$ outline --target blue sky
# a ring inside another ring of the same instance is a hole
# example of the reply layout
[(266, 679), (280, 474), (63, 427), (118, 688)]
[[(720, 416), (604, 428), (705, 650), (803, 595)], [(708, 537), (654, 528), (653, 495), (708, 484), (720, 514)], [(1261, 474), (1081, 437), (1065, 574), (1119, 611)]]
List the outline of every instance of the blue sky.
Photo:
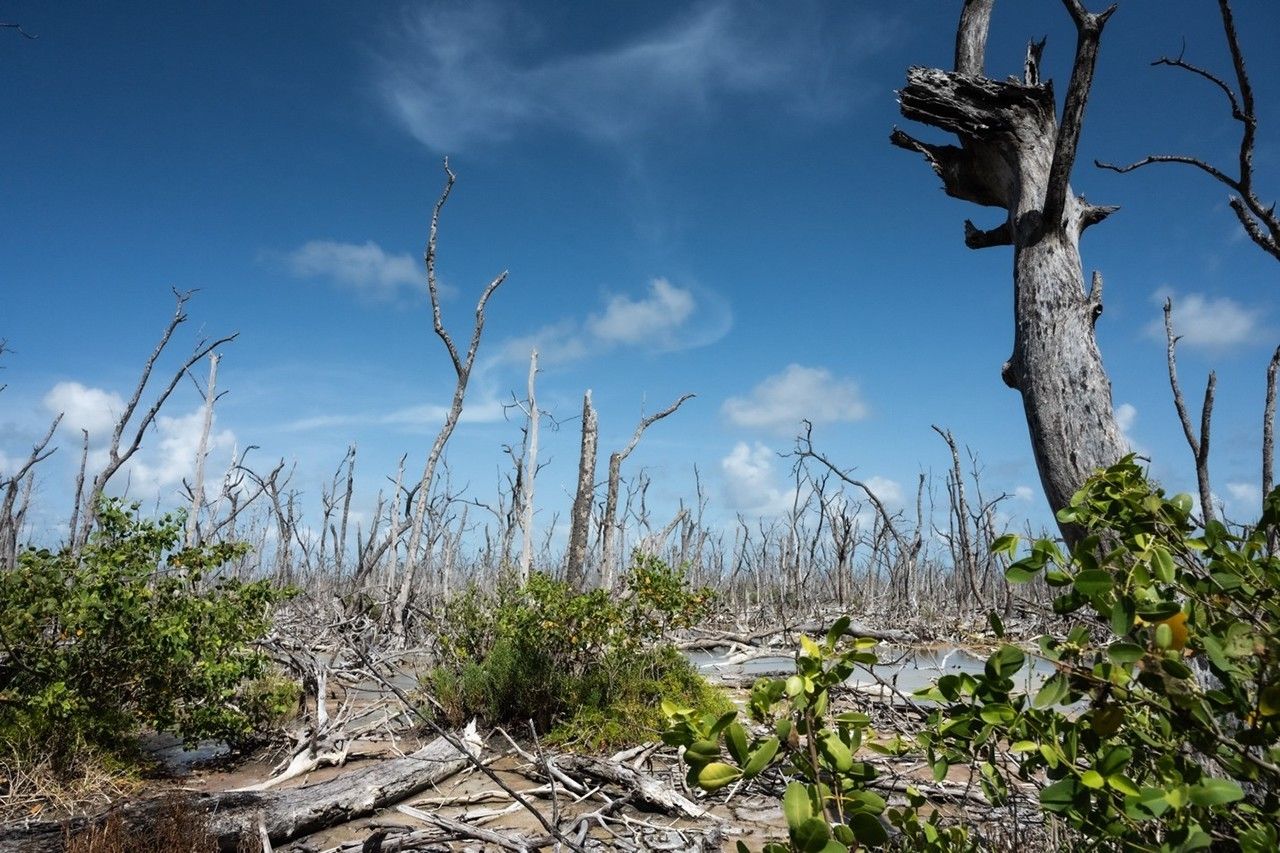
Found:
[[(360, 499), (366, 511), (404, 452), (418, 471), (453, 385), (446, 357), (431, 333), (419, 261), (446, 153), (459, 177), (439, 237), (446, 322), (463, 339), (479, 289), (504, 268), (511, 277), (492, 302), (466, 417), (449, 453), (454, 482), (489, 503), (508, 467), (502, 446), (520, 441), (500, 404), (522, 394), (529, 346), (543, 350), (539, 400), (564, 425), (545, 431), (539, 523), (570, 504), (581, 392), (592, 388), (600, 412), (602, 459), (626, 442), (638, 418), (689, 391), (699, 396), (648, 433), (625, 473), (648, 470), (658, 516), (693, 495), (696, 464), (719, 519), (773, 512), (788, 499), (787, 451), (802, 417), (814, 418), (819, 446), (898, 501), (921, 471), (942, 472), (949, 458), (929, 425), (942, 424), (982, 457), (986, 490), (1019, 495), (1005, 506), (1012, 515), (1045, 518), (1019, 398), (998, 377), (1012, 344), (1010, 250), (964, 248), (961, 221), (993, 226), (993, 214), (945, 197), (924, 162), (887, 144), (908, 64), (948, 65), (958, 3), (896, 3), (275, 3), (269, 4), (3, 3), (0, 18), (21, 22), (37, 41), (0, 29), (6, 125), (0, 135), (1, 334), (11, 345), (0, 380), (0, 469), (11, 466), (58, 409), (69, 414), (39, 484), (43, 524), (65, 516), (80, 426), (90, 427), (96, 448), (172, 309), (170, 288), (199, 288), (171, 359), (202, 334), (241, 333), (222, 360), (213, 470), (225, 465), (233, 447), (258, 446), (250, 461), (297, 460), (295, 483), (312, 503), (350, 442), (359, 444)], [(1220, 187), (1194, 172), (1165, 167), (1122, 177), (1092, 168), (1093, 158), (1124, 162), (1154, 151), (1187, 152), (1232, 166), (1238, 135), (1220, 98), (1205, 82), (1148, 63), (1185, 45), (1189, 61), (1229, 71), (1214, 3), (1127, 0), (1107, 28), (1073, 188), (1123, 210), (1084, 237), (1084, 263), (1107, 278), (1100, 342), (1129, 435), (1167, 485), (1193, 491), (1190, 458), (1171, 406), (1158, 327), (1162, 294), (1174, 295), (1184, 388), (1197, 401), (1207, 369), (1219, 371), (1213, 462), (1215, 492), (1243, 519), (1256, 503), (1264, 371), (1280, 335), (1276, 264), (1245, 240)], [(1256, 176), (1263, 196), (1280, 194), (1280, 6), (1254, 1), (1236, 10), (1261, 110)], [(1075, 35), (1060, 2), (998, 4), (986, 63), (992, 77), (1019, 72), (1027, 36), (1049, 35), (1046, 67), (1063, 92)], [(141, 456), (129, 484), (134, 495), (169, 505), (191, 464), (198, 398), (186, 382)]]

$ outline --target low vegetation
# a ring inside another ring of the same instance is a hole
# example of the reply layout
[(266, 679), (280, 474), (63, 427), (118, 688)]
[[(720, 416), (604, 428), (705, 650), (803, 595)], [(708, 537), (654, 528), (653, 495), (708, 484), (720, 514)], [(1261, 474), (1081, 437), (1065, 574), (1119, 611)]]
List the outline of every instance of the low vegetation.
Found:
[(174, 733), (190, 746), (206, 738), (237, 740), (281, 711), (283, 689), (276, 683), (258, 680), (267, 675), (268, 661), (253, 645), (270, 627), (272, 605), (288, 594), (265, 580), (247, 583), (219, 575), (218, 569), (244, 552), (244, 546), (228, 543), (182, 548), (183, 518), (179, 515), (148, 521), (117, 501), (105, 501), (100, 508), (96, 532), (80, 552), (29, 549), (20, 554), (17, 567), (0, 575), (0, 740), (50, 762), (57, 773), (72, 773), (77, 763), (90, 756), (122, 756), (132, 752), (141, 729)]
[(601, 748), (636, 742), (645, 731), (657, 735), (663, 719), (658, 709), (662, 697), (673, 697), (705, 711), (723, 711), (729, 707), (722, 693), (709, 686), (678, 650), (664, 643), (669, 630), (693, 625), (706, 614), (712, 597), (708, 591), (691, 589), (684, 574), (656, 558), (637, 554), (620, 596), (601, 589), (578, 594), (567, 584), (536, 572), (523, 587), (508, 584), (489, 597), (474, 587), (454, 603), (439, 640), (441, 662), (426, 675), (423, 685), (439, 718), (455, 726), (476, 715), (493, 724), (518, 724), (523, 731), (527, 720), (552, 741)]

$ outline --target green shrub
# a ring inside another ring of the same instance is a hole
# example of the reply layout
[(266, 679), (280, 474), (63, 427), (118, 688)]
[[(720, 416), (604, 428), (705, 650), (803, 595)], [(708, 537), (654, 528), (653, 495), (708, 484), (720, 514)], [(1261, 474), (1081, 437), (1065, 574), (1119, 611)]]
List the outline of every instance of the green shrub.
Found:
[(21, 553), (17, 568), (0, 574), (0, 735), (15, 742), (38, 742), (63, 770), (86, 750), (111, 752), (129, 748), (141, 726), (174, 733), (190, 745), (204, 738), (234, 738), (247, 732), (252, 721), (235, 703), (241, 684), (264, 674), (267, 659), (251, 646), (268, 629), (270, 606), (285, 594), (266, 582), (244, 583), (212, 574), (226, 562), (243, 554), (247, 546), (224, 543), (180, 550), (183, 517), (166, 516), (157, 521), (138, 519), (115, 500), (102, 504), (98, 528), (80, 554), (31, 549)]
[[(1012, 777), (1044, 780), (1039, 803), (1085, 838), (1090, 849), (1275, 851), (1280, 817), (1280, 563), (1267, 544), (1280, 530), (1280, 489), (1267, 496), (1258, 526), (1237, 536), (1215, 521), (1198, 530), (1191, 518), (1192, 499), (1183, 494), (1170, 499), (1150, 485), (1132, 456), (1093, 477), (1058, 515), (1063, 522), (1077, 525), (1088, 534), (1067, 557), (1054, 542), (1039, 541), (1007, 570), (1015, 583), (1040, 575), (1063, 592), (1053, 604), (1059, 614), (1086, 614), (1092, 624), (1077, 625), (1064, 639), (1040, 638), (1040, 654), (1057, 669), (1032, 698), (1014, 692), (1012, 677), (1026, 662), (1022, 650), (1007, 645), (992, 655), (982, 676), (948, 675), (922, 695), (940, 704), (924, 740), (939, 778), (950, 765), (976, 763), (986, 795), (997, 803), (1005, 800)], [(993, 548), (1016, 556), (1017, 538), (999, 539)], [(1013, 755), (1012, 766), (997, 755), (996, 744), (1008, 744)]]
[(540, 734), (552, 734), (553, 739), (600, 747), (633, 741), (646, 726), (656, 733), (661, 721), (656, 709), (659, 699), (673, 691), (704, 707), (725, 702), (674, 649), (654, 645), (669, 629), (692, 625), (705, 614), (711, 597), (707, 591), (690, 589), (683, 575), (656, 558), (636, 555), (622, 594), (616, 597), (601, 589), (577, 594), (568, 585), (536, 572), (522, 589), (505, 585), (491, 598), (473, 588), (450, 605), (450, 616), (439, 637), (440, 661), (423, 680), (441, 718), (454, 725), (476, 715), (494, 724), (532, 720)]
[[(845, 682), (857, 666), (876, 665), (875, 639), (842, 640), (851, 620), (842, 616), (819, 642), (801, 635), (795, 674), (783, 679), (759, 679), (753, 687), (748, 707), (753, 721), (764, 725), (763, 734), (750, 739), (735, 710), (713, 715), (669, 701), (662, 703), (667, 725), (663, 738), (669, 745), (683, 747), (689, 786), (711, 791), (779, 769), (788, 783), (780, 802), (788, 831), (789, 845), (772, 842), (764, 846), (765, 853), (846, 853), (850, 850), (885, 847), (890, 840), (884, 820), (896, 826), (912, 850), (942, 853), (972, 849), (966, 832), (957, 826), (942, 828), (918, 811), (926, 800), (909, 786), (907, 807), (886, 810), (886, 801), (869, 787), (878, 776), (874, 765), (857, 757), (863, 747), (884, 754), (903, 754), (911, 748), (901, 737), (875, 741), (868, 714), (854, 711), (832, 713), (829, 691)], [(743, 842), (736, 843), (740, 853), (749, 850)]]
[(302, 687), (295, 681), (278, 673), (268, 673), (247, 683), (239, 692), (237, 703), (247, 718), (252, 730), (260, 732), (282, 725), (297, 715), (302, 697)]

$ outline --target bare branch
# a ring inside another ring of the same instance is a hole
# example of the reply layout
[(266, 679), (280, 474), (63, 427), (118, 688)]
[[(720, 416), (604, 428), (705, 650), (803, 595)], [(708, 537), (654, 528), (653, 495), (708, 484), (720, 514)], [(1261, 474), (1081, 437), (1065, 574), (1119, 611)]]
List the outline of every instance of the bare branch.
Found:
[(1193, 454), (1204, 522), (1208, 524), (1214, 517), (1208, 464), (1210, 427), (1216, 382), (1216, 373), (1210, 372), (1206, 387), (1201, 417), (1200, 436), (1196, 436), (1177, 377), (1176, 360), (1176, 345), (1179, 337), (1174, 334), (1172, 319), (1172, 299), (1166, 298), (1163, 309), (1167, 348), (1167, 367), (1176, 410), (1180, 420), (1186, 440)]
[(1096, 14), (1087, 12), (1079, 0), (1063, 0), (1076, 25), (1078, 37), (1075, 60), (1062, 112), (1048, 178), (1042, 221), (1045, 227), (1056, 228), (1061, 221), (1069, 189), (1069, 180), (1074, 163), (1085, 110), (1092, 83), (1102, 29), (1117, 7), (1113, 5), (1102, 12)]
[(1176, 163), (1190, 166), (1200, 169), (1239, 193), (1240, 187), (1237, 181), (1213, 166), (1199, 159), (1183, 155), (1150, 155), (1138, 161), (1122, 166), (1095, 160), (1095, 167), (1123, 174), (1156, 163)]
[(971, 249), (978, 249), (1009, 245), (1013, 245), (1013, 232), (1008, 220), (992, 230), (982, 230), (976, 227), (970, 220), (966, 219), (964, 223), (964, 241), (966, 246)]
[(11, 22), (0, 22), (0, 28), (7, 29), (12, 29), (22, 36), (30, 40), (34, 40), (38, 39), (38, 36), (27, 32), (19, 23)]

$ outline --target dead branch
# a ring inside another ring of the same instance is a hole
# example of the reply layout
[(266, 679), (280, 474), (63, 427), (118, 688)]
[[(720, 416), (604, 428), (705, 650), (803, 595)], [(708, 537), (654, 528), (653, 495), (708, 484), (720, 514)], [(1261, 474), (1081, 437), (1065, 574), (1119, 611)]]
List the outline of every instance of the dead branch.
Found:
[(1211, 371), (1208, 377), (1201, 412), (1200, 435), (1196, 436), (1177, 377), (1176, 356), (1176, 346), (1180, 336), (1175, 335), (1172, 318), (1172, 298), (1166, 298), (1163, 308), (1168, 373), (1175, 406), (1187, 442), (1193, 455), (1204, 524), (1214, 520), (1209, 470), (1210, 429), (1216, 384), (1216, 374)]
[(1164, 163), (1180, 164), (1198, 169), (1233, 191), (1229, 204), (1251, 241), (1265, 252), (1280, 260), (1280, 217), (1276, 213), (1276, 204), (1265, 205), (1255, 191), (1253, 161), (1256, 142), (1257, 118), (1253, 89), (1246, 66), (1229, 0), (1219, 0), (1218, 4), (1225, 37), (1231, 58), (1238, 91), (1233, 89), (1223, 78), (1200, 66), (1186, 61), (1181, 52), (1176, 58), (1162, 57), (1153, 62), (1152, 66), (1165, 66), (1184, 70), (1209, 82), (1223, 92), (1228, 102), (1233, 119), (1242, 125), (1237, 161), (1237, 174), (1234, 178), (1224, 170), (1196, 157), (1177, 154), (1151, 155), (1124, 166), (1095, 160), (1096, 167), (1124, 174), (1153, 164)]

